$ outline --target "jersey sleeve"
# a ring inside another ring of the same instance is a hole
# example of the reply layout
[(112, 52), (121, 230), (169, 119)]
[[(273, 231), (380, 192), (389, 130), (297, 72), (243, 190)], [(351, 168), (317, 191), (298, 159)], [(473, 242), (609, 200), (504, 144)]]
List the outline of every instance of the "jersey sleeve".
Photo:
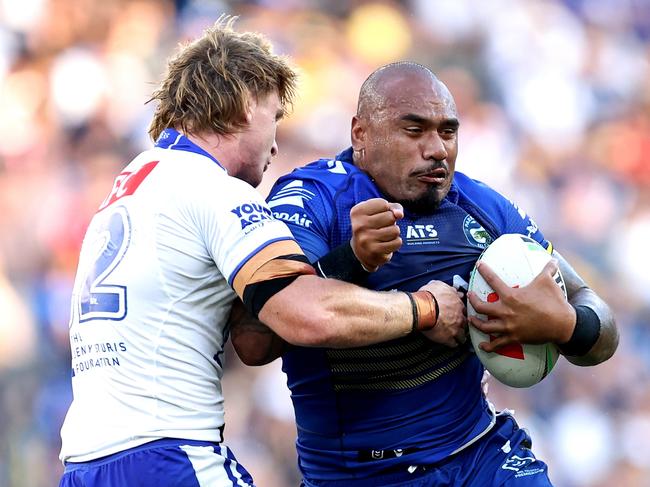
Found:
[(504, 213), (504, 223), (505, 227), (503, 233), (516, 233), (526, 235), (535, 240), (551, 253), (553, 249), (551, 244), (544, 236), (531, 216), (523, 209), (510, 199), (501, 196), (501, 206)]
[(514, 202), (481, 181), (470, 178), (462, 173), (457, 172), (455, 176), (456, 181), (465, 201), (476, 215), (481, 216), (484, 221), (496, 233), (496, 237), (503, 234), (514, 233), (526, 235), (540, 243), (550, 253), (553, 249), (551, 244), (544, 236), (531, 216)]
[[(238, 179), (223, 175), (210, 190), (206, 190), (206, 182), (195, 190), (206, 194), (198, 197), (193, 212), (199, 224), (204, 241), (210, 255), (223, 275), (241, 298), (244, 289), (256, 272), (267, 263), (282, 256), (304, 254), (285, 224), (274, 217), (270, 209), (262, 197), (253, 187)], [(285, 269), (276, 269), (278, 276), (266, 276), (271, 278), (283, 275), (304, 273), (299, 264), (285, 261)]]
[(332, 218), (333, 207), (327, 194), (314, 181), (289, 177), (291, 178), (283, 178), (274, 185), (267, 200), (275, 218), (284, 221), (311, 263), (314, 262), (330, 251), (329, 224)]

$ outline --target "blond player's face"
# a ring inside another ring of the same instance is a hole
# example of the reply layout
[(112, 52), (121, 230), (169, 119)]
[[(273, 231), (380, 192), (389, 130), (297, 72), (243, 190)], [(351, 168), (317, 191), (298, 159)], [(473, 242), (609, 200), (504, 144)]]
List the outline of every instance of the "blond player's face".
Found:
[(260, 96), (252, 103), (248, 115), (248, 126), (239, 134), (239, 170), (233, 175), (256, 187), (261, 183), (263, 173), (269, 165), (272, 158), (278, 154), (278, 147), (276, 141), (276, 134), (277, 124), (284, 114), (277, 92), (273, 91), (269, 94)]

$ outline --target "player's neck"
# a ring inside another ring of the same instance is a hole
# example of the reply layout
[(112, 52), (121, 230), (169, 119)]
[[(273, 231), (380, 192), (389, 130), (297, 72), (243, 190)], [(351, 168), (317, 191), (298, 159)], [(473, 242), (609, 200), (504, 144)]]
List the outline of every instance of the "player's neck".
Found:
[(229, 174), (233, 174), (237, 171), (239, 142), (236, 134), (228, 136), (225, 136), (209, 132), (194, 134), (186, 134), (186, 137), (192, 142), (218, 160), (221, 165), (226, 169)]

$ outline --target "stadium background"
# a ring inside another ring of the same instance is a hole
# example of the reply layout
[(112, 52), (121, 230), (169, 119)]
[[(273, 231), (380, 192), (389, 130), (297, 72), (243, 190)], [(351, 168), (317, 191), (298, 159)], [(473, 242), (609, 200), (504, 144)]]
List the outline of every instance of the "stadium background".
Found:
[[(559, 487), (650, 486), (650, 266), (647, 255), (650, 247), (650, 1), (644, 0), (414, 0), (373, 2), (346, 0), (171, 1), (157, 0), (0, 0), (0, 487), (43, 487), (56, 485), (59, 474), (59, 428), (70, 399), (68, 327), (69, 296), (79, 247), (86, 225), (122, 166), (149, 143), (145, 134), (152, 108), (144, 103), (177, 41), (196, 35), (222, 12), (242, 15), (237, 28), (262, 31), (274, 41), (277, 51), (291, 55), (302, 70), (301, 91), (292, 116), (280, 125), (279, 154), (260, 189), (265, 195), (273, 179), (293, 167), (348, 146), (350, 119), (361, 82), (376, 66), (398, 59), (416, 60), (433, 68), (455, 94), (461, 118), (460, 152), (457, 168), (487, 182), (514, 199), (534, 217), (543, 231), (616, 310), (622, 338), (617, 356), (602, 366), (581, 369), (560, 364), (549, 378), (530, 390), (514, 390), (492, 383), (489, 395), (498, 406), (515, 409), (520, 422), (532, 430), (536, 452), (551, 465), (551, 477)], [(293, 416), (279, 367), (245, 368), (231, 353), (225, 380), (228, 442), (262, 487), (297, 486)]]

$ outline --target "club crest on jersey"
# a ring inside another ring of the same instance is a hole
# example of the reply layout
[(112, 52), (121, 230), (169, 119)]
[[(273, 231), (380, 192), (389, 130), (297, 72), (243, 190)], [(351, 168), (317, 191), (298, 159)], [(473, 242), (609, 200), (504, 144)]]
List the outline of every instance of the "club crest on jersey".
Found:
[(251, 202), (238, 206), (230, 211), (239, 219), (242, 230), (252, 225), (274, 219), (272, 212), (269, 208), (261, 204)]
[(463, 222), (463, 231), (469, 243), (483, 249), (487, 247), (492, 241), (492, 239), (485, 229), (470, 215), (467, 215)]

